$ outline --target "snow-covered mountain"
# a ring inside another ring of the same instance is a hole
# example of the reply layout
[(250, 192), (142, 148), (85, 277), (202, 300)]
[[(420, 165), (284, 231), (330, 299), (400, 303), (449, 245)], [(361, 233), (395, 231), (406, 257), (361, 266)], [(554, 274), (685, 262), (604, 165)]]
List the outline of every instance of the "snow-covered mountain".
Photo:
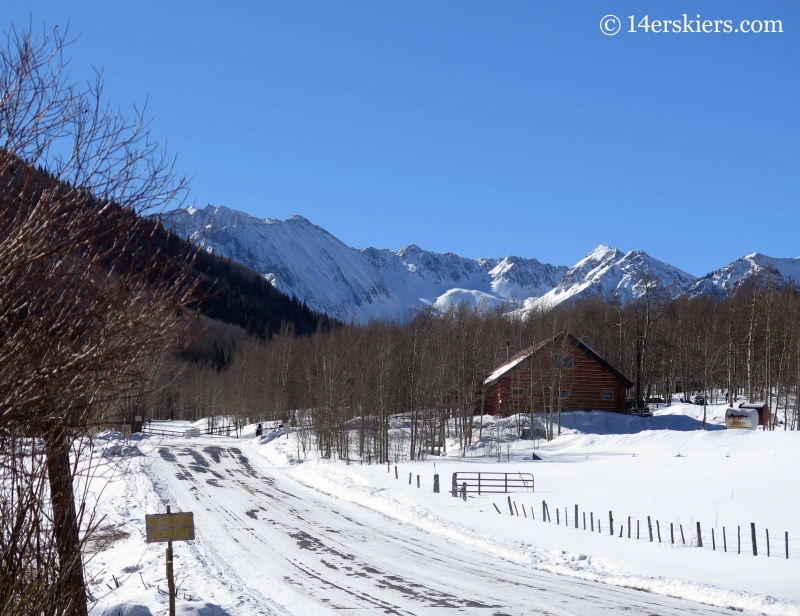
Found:
[(800, 287), (800, 258), (773, 258), (757, 253), (752, 253), (725, 266), (699, 279), (687, 289), (687, 293), (692, 297), (705, 294), (717, 297), (723, 297), (735, 291), (744, 284), (759, 279), (763, 281), (770, 279), (776, 284), (777, 288), (782, 288), (790, 284)]
[(260, 219), (225, 207), (208, 206), (202, 209), (189, 208), (173, 212), (163, 220), (168, 228), (209, 251), (241, 262), (263, 275), (281, 291), (306, 302), (309, 307), (340, 319), (364, 321), (374, 317), (394, 317), (427, 305), (442, 308), (462, 301), (474, 305), (483, 302), (493, 305), (508, 303), (542, 295), (558, 284), (567, 267), (545, 264), (536, 260), (511, 256), (503, 259), (468, 259), (449, 253), (442, 254), (424, 250), (413, 244), (395, 252), (385, 249), (367, 248), (360, 250), (349, 247), (328, 232), (300, 216), (285, 220)]
[(307, 303), (308, 307), (345, 321), (385, 317), (393, 318), (427, 305), (442, 309), (458, 304), (504, 306), (525, 312), (591, 296), (618, 297), (623, 303), (642, 296), (648, 280), (670, 295), (678, 294), (724, 296), (758, 276), (769, 277), (780, 287), (793, 283), (800, 288), (800, 259), (771, 258), (755, 252), (699, 279), (642, 251), (623, 252), (601, 244), (571, 268), (542, 263), (535, 259), (517, 257), (470, 259), (450, 253), (434, 253), (412, 244), (396, 252), (386, 249), (350, 247), (320, 227), (299, 216), (286, 220), (261, 219), (221, 206), (202, 209), (189, 208), (173, 212), (163, 220), (168, 228), (211, 252), (239, 261), (265, 276), (276, 288)]
[(485, 301), (491, 306), (507, 303), (521, 302), (529, 297), (541, 295), (556, 285), (568, 267), (544, 264), (535, 259), (511, 256), (503, 259), (484, 258), (475, 260), (448, 253), (441, 254), (425, 250), (412, 244), (396, 252), (385, 249), (366, 248), (360, 251), (378, 271), (395, 298), (406, 308), (418, 307), (422, 304), (444, 308), (455, 303), (466, 302), (473, 306)]
[(258, 218), (224, 207), (207, 206), (203, 209), (189, 208), (172, 212), (165, 220), (165, 225), (174, 232), (191, 240), (208, 251), (240, 262), (265, 276), (277, 289), (289, 295), (294, 295), (313, 309), (341, 319), (348, 319), (355, 314), (362, 317), (377, 316), (393, 308), (394, 300), (378, 272), (357, 252), (320, 227), (299, 216), (284, 221)]
[(672, 295), (682, 292), (695, 282), (695, 277), (663, 261), (654, 258), (642, 251), (632, 251), (625, 253), (604, 245), (600, 245), (566, 272), (557, 286), (540, 297), (525, 301), (525, 309), (550, 308), (569, 300), (593, 296), (608, 298), (616, 295), (623, 303), (639, 297), (644, 293), (648, 281), (654, 281), (656, 286)]

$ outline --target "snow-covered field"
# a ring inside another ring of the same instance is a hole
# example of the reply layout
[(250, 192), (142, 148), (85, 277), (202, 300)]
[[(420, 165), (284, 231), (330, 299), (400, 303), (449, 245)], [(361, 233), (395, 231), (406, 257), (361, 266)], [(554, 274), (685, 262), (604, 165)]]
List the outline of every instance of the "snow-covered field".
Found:
[[(748, 432), (719, 430), (723, 405), (709, 408), (709, 431), (697, 430), (702, 407), (676, 404), (645, 418), (595, 412), (567, 414), (561, 436), (535, 450), (541, 461), (531, 461), (532, 442), (518, 441), (502, 453), (503, 462), (477, 456), (478, 447), (466, 459), (451, 455), (398, 463), (398, 480), (392, 466), (356, 465), (298, 454), (297, 440), (272, 432), (257, 440), (250, 425), (241, 439), (217, 437), (145, 439), (137, 444), (143, 456), (128, 457), (103, 492), (101, 507), (113, 524), (128, 534), (91, 560), (99, 601), (92, 614), (164, 614), (166, 609), (163, 544), (145, 545), (143, 514), (163, 512), (166, 505), (195, 513), (197, 541), (175, 544), (180, 614), (467, 613), (516, 614), (590, 614), (621, 611), (646, 614), (729, 613), (800, 614), (800, 519), (797, 515), (800, 454), (797, 432)], [(532, 472), (536, 491), (510, 494), (519, 515), (510, 515), (506, 494), (470, 495), (466, 502), (447, 493), (453, 471)], [(753, 557), (749, 523), (755, 523), (759, 556)], [(595, 521), (595, 532), (583, 529), (583, 513)], [(440, 475), (442, 493), (432, 493), (434, 472)], [(703, 548), (696, 547), (696, 522), (701, 522)], [(542, 500), (546, 501), (552, 522), (542, 520)], [(654, 542), (648, 541), (647, 516), (652, 519)], [(609, 536), (609, 510), (614, 516), (614, 536)], [(579, 529), (574, 528), (575, 504), (579, 506)], [(741, 527), (741, 554), (737, 553), (737, 527)], [(789, 560), (785, 559), (785, 531), (789, 537)], [(770, 536), (770, 557), (766, 556), (766, 531)], [(628, 539), (628, 515), (631, 519), (632, 539)], [(679, 538), (682, 525), (687, 546)]]

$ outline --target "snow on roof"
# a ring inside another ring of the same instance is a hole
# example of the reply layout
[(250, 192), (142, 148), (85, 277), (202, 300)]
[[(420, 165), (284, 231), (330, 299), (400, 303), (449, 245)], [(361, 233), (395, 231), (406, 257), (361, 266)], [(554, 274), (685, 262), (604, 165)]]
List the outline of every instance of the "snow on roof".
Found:
[(599, 364), (607, 369), (617, 378), (626, 384), (626, 387), (631, 387), (633, 382), (608, 363), (605, 359), (594, 350), (569, 332), (561, 332), (519, 352), (504, 363), (498, 366), (483, 382), (484, 386), (492, 385), (504, 375), (518, 366), (521, 362), (530, 357), (540, 349), (549, 343), (553, 342), (563, 335), (568, 336), (572, 343), (582, 350)]
[(508, 372), (512, 370), (522, 362), (548, 343), (558, 338), (561, 334), (556, 335), (540, 342), (523, 350), (512, 356), (509, 360), (495, 368), (495, 370), (484, 380), (484, 385), (488, 385), (494, 382)]
[(498, 367), (484, 382), (485, 385), (498, 379), (503, 375), (517, 366), (529, 356), (528, 354), (520, 354), (522, 355), (505, 363)]

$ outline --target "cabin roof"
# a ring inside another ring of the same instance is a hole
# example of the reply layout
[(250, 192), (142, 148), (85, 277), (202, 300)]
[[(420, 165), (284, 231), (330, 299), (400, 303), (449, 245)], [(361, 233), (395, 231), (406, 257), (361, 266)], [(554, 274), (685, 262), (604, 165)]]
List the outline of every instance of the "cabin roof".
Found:
[(610, 364), (598, 353), (588, 345), (578, 338), (568, 332), (561, 332), (557, 334), (539, 342), (519, 352), (503, 363), (497, 366), (489, 376), (484, 380), (484, 386), (489, 386), (494, 384), (507, 374), (512, 371), (542, 348), (566, 335), (570, 341), (587, 355), (599, 364), (608, 370), (628, 388), (633, 387), (633, 382), (625, 376)]

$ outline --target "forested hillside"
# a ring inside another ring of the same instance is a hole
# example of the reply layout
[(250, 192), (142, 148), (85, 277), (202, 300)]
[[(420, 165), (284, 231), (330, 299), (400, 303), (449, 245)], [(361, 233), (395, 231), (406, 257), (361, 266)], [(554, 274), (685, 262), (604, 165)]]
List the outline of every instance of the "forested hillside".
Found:
[(152, 225), (157, 226), (158, 246), (162, 246), (166, 258), (171, 258), (191, 250), (194, 257), (193, 267), (199, 278), (199, 312), (213, 319), (241, 327), (249, 334), (265, 340), (280, 330), (282, 323), (291, 324), (297, 334), (310, 334), (320, 327), (329, 328), (332, 322), (326, 315), (314, 312), (294, 297), (290, 297), (276, 289), (265, 278), (241, 263), (197, 249), (189, 242), (162, 228), (157, 219), (152, 219)]

